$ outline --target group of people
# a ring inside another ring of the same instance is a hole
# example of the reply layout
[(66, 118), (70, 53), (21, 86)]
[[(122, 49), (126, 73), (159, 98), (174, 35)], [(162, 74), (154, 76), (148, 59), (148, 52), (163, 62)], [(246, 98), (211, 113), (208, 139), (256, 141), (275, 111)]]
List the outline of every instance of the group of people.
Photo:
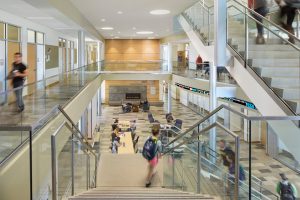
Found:
[(140, 107), (144, 112), (146, 112), (150, 110), (150, 105), (147, 99), (144, 101), (140, 101), (140, 103), (141, 104), (137, 105), (130, 103), (126, 103), (122, 104), (122, 109), (123, 113), (128, 113), (133, 111), (134, 112), (138, 112)]
[(118, 152), (118, 147), (120, 147), (122, 145), (120, 141), (120, 134), (122, 134), (122, 132), (131, 132), (132, 141), (133, 139), (134, 141), (136, 126), (136, 120), (134, 120), (130, 121), (130, 127), (125, 130), (121, 130), (121, 128), (119, 126), (119, 119), (115, 119), (112, 125), (111, 142), (111, 151), (113, 154), (117, 154)]
[[(296, 14), (296, 10), (300, 8), (300, 0), (275, 0), (275, 1), (278, 5), (280, 8), (281, 26), (290, 33), (288, 41), (294, 44), (295, 42), (294, 38), (292, 35), (294, 35), (294, 29), (292, 25), (293, 22)], [(265, 43), (264, 34), (263, 21), (262, 17), (258, 16), (260, 15), (264, 17), (268, 14), (269, 10), (268, 5), (268, 1), (274, 1), (272, 0), (248, 0), (248, 4), (249, 8), (253, 9), (255, 12), (259, 14), (259, 15), (252, 13), (253, 17), (259, 22), (256, 23), (257, 29), (257, 34), (256, 43), (259, 44), (263, 44)]]
[[(220, 140), (219, 143), (220, 153), (223, 165), (228, 168), (229, 175), (230, 175), (228, 183), (229, 190), (227, 191), (231, 192), (233, 191), (233, 187), (235, 170), (235, 153), (225, 140)], [(281, 181), (280, 180), (276, 186), (276, 192), (280, 195), (280, 199), (283, 200), (295, 200), (298, 194), (296, 188), (293, 184), (288, 181), (288, 179), (284, 173), (280, 173)], [(239, 180), (242, 181), (246, 180), (246, 177), (245, 172), (242, 166), (240, 164), (239, 169)]]

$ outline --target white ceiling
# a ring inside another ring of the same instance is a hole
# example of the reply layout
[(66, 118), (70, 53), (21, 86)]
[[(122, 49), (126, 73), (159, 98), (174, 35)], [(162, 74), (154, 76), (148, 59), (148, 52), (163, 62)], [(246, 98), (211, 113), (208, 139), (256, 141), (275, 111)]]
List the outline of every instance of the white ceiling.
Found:
[[(1, 3), (0, 9), (10, 13), (26, 19), (35, 23), (43, 25), (56, 30), (65, 34), (73, 37), (77, 37), (77, 33), (80, 28), (79, 26), (78, 26), (70, 20), (65, 17), (64, 17), (57, 12), (54, 8), (49, 7), (45, 7), (41, 8), (42, 6), (29, 1), (23, 0), (0, 0), (0, 5)], [(39, 3), (42, 3), (42, 0), (39, 0)], [(47, 12), (44, 11), (46, 10)]]
[[(170, 35), (177, 31), (178, 27), (173, 23), (176, 16), (190, 6), (197, 2), (199, 0), (70, 0), (79, 10), (97, 29), (105, 38), (112, 38), (116, 36), (123, 38), (131, 38), (135, 39), (151, 37), (160, 38)], [(162, 15), (156, 16), (149, 13), (150, 11), (157, 9), (166, 9), (171, 11), (171, 13), (167, 15)], [(151, 35), (136, 35), (136, 31), (152, 31), (155, 33)], [(114, 27), (114, 30), (101, 30), (101, 27), (108, 27)], [(118, 11), (122, 11), (124, 14), (118, 14)], [(105, 22), (100, 20), (105, 18)], [(134, 26), (137, 30), (132, 30)]]

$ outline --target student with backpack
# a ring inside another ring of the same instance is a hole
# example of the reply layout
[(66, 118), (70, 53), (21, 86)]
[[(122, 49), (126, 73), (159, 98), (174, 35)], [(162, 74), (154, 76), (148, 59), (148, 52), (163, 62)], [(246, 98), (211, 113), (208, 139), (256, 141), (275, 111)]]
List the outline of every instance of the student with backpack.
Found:
[(282, 173), (278, 175), (280, 175), (282, 180), (279, 182), (278, 183), (276, 189), (277, 193), (280, 195), (280, 199), (283, 200), (295, 200), (297, 196), (297, 190), (295, 186), (291, 183), (288, 180), (288, 179), (284, 173)]
[(144, 145), (142, 153), (143, 157), (148, 161), (148, 173), (145, 187), (150, 187), (152, 179), (155, 174), (155, 169), (158, 163), (158, 159), (160, 158), (162, 150), (162, 144), (160, 140), (158, 138), (160, 130), (160, 126), (158, 125), (154, 125), (152, 129), (152, 136), (148, 137)]

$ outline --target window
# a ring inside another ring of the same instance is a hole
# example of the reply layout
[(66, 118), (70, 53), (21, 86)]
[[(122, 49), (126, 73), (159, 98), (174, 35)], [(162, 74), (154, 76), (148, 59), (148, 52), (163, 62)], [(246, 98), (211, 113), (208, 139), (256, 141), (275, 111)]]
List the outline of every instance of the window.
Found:
[(5, 24), (1, 22), (0, 23), (0, 39), (5, 39)]
[(59, 47), (66, 47), (66, 40), (61, 38), (59, 38)]
[(40, 32), (36, 32), (36, 43), (39, 44), (44, 44), (44, 34)]
[(8, 23), (7, 28), (7, 39), (11, 41), (20, 41), (20, 28), (16, 26), (10, 25)]
[(35, 43), (36, 41), (36, 36), (35, 31), (32, 30), (28, 30), (27, 33), (27, 42), (30, 43)]

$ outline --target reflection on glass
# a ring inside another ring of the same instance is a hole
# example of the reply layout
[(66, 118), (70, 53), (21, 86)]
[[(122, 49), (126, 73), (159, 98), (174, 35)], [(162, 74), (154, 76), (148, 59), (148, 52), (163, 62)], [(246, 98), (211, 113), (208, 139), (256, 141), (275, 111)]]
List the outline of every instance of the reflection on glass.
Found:
[(7, 27), (7, 39), (13, 41), (20, 41), (20, 27), (15, 26), (11, 25), (8, 24)]
[(1, 22), (0, 23), (0, 40), (3, 39), (5, 39), (5, 24)]

